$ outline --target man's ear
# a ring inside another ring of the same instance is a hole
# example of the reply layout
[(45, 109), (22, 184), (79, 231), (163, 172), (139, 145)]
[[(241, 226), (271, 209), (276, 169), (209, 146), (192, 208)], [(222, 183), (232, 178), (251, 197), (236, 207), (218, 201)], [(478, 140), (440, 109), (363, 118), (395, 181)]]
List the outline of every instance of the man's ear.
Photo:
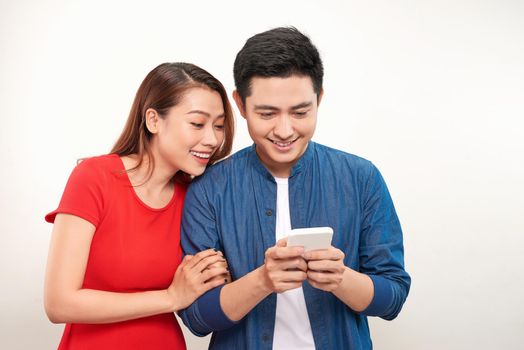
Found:
[(240, 113), (243, 118), (246, 118), (246, 116), (244, 104), (240, 95), (237, 90), (234, 90), (232, 94), (234, 100)]
[(152, 108), (148, 108), (146, 111), (145, 120), (146, 126), (148, 130), (151, 134), (155, 134), (158, 133), (158, 126), (160, 118), (157, 111), (156, 110)]
[(322, 88), (319, 93), (317, 99), (317, 109), (318, 107), (319, 106), (323, 96), (324, 91), (323, 88)]

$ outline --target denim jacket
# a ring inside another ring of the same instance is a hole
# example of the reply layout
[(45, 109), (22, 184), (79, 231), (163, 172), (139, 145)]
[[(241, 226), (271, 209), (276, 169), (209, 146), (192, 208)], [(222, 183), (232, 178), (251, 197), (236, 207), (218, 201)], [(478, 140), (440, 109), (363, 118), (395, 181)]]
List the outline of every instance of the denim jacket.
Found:
[[(293, 167), (289, 179), (289, 203), (292, 228), (331, 226), (334, 231), (332, 245), (345, 253), (344, 264), (352, 269), (369, 275), (374, 285), (374, 295), (370, 305), (363, 312), (355, 312), (331, 293), (314, 288), (306, 281), (302, 284), (316, 349), (372, 349), (367, 316), (378, 316), (389, 321), (397, 316), (409, 292), (410, 278), (404, 269), (403, 244), (401, 227), (384, 180), (375, 166), (365, 159), (309, 141), (306, 152)], [(208, 248), (220, 249), (227, 259), (233, 280), (240, 278), (263, 264), (265, 251), (275, 245), (275, 226), (277, 185), (273, 177), (260, 161), (254, 145), (238, 152), (229, 158), (211, 167), (191, 184), (186, 195), (182, 222), (181, 241), (184, 252), (189, 255)], [(220, 286), (208, 292), (179, 314), (186, 325), (196, 335), (202, 336), (214, 331), (209, 349), (272, 349), (277, 294), (270, 294), (238, 323), (230, 321), (220, 308)]]

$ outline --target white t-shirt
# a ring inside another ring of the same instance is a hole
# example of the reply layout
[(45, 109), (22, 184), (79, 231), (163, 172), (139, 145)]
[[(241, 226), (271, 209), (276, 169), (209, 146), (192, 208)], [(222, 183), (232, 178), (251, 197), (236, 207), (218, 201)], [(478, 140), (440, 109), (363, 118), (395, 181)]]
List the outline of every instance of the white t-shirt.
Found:
[[(296, 349), (306, 350), (315, 348), (314, 342), (302, 287), (277, 294), (277, 302), (275, 324), (273, 343), (273, 349), (291, 350)], [(288, 178), (274, 178), (277, 183), (276, 234), (276, 240), (286, 237), (291, 229), (288, 188)]]

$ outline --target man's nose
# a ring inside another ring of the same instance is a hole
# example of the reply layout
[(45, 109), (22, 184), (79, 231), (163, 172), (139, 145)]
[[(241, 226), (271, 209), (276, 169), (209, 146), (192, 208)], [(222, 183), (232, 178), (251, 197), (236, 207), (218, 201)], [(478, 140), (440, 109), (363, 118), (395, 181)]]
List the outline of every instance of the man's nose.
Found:
[(292, 123), (289, 116), (285, 115), (281, 115), (278, 119), (273, 132), (275, 136), (276, 136), (282, 140), (286, 140), (292, 136), (294, 132), (293, 128)]

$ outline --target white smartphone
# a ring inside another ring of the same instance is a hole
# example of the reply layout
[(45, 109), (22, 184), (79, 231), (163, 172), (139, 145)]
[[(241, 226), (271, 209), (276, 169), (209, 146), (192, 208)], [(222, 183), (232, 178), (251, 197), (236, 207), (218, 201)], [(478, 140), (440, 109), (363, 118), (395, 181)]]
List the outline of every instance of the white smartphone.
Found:
[(287, 246), (303, 246), (305, 251), (315, 250), (320, 249), (325, 249), (330, 248), (333, 234), (333, 229), (330, 227), (312, 227), (310, 228), (293, 229), (288, 236)]

